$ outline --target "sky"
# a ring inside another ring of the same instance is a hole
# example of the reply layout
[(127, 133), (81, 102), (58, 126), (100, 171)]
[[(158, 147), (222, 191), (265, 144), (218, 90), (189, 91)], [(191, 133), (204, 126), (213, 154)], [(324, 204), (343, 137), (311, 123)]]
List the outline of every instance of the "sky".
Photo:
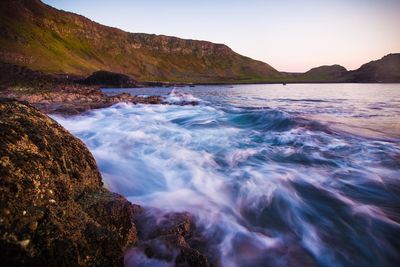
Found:
[(99, 23), (128, 31), (169, 35), (183, 38), (203, 40), (226, 44), (238, 53), (267, 63), (280, 71), (301, 72), (306, 71), (313, 67), (324, 65), (340, 64), (350, 70), (356, 69), (364, 63), (380, 58), (386, 54), (400, 52), (400, 0), (196, 0), (47, 0), (43, 1), (54, 7), (83, 15)]

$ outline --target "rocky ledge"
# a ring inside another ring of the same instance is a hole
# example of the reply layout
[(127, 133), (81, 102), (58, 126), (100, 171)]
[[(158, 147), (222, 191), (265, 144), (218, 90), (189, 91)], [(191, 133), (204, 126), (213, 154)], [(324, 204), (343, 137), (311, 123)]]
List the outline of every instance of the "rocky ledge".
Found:
[(77, 85), (59, 85), (50, 90), (41, 90), (33, 89), (30, 87), (12, 87), (0, 92), (0, 97), (19, 100), (27, 102), (45, 113), (58, 113), (70, 115), (78, 114), (92, 109), (108, 107), (119, 102), (127, 102), (136, 104), (140, 103), (145, 104), (159, 104), (163, 103), (163, 99), (158, 96), (141, 97), (137, 96), (133, 96), (127, 93), (117, 94), (119, 95), (108, 96), (96, 87)]
[[(0, 98), (5, 98), (14, 99), (27, 102), (45, 113), (59, 113), (67, 115), (75, 115), (92, 109), (108, 107), (119, 102), (126, 102), (136, 104), (166, 104), (165, 99), (159, 96), (152, 96), (146, 97), (134, 96), (127, 93), (123, 93), (116, 95), (107, 95), (100, 90), (101, 87), (108, 88), (131, 88), (149, 86), (183, 86), (183, 84), (165, 83), (140, 83), (128, 76), (118, 73), (103, 71), (98, 71), (85, 78), (66, 74), (50, 74), (33, 70), (22, 66), (0, 62)], [(196, 105), (199, 103), (192, 101), (183, 101), (175, 104), (184, 105)]]
[(84, 144), (65, 130), (62, 126), (33, 107), (13, 100), (0, 99), (0, 257), (2, 266), (36, 266), (40, 264), (44, 266), (123, 266), (125, 253), (125, 266), (146, 266), (142, 264), (157, 262), (174, 266), (209, 266), (207, 258), (190, 245), (188, 239), (193, 237), (195, 226), (190, 215), (185, 213), (173, 214), (164, 213), (163, 220), (148, 215), (153, 213), (129, 202), (123, 196), (110, 192), (104, 188), (95, 160)]

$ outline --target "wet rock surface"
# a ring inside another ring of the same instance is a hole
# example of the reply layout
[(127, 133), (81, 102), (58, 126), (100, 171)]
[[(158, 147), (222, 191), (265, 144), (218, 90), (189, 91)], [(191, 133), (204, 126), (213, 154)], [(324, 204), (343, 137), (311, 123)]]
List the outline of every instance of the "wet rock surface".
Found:
[(10, 88), (7, 90), (0, 92), (0, 97), (25, 101), (42, 111), (46, 113), (74, 115), (93, 109), (108, 107), (121, 102), (124, 102), (136, 104), (159, 104), (163, 103), (163, 99), (158, 96), (141, 97), (123, 93), (117, 95), (109, 96), (105, 94), (95, 87), (84, 86), (80, 85), (65, 85), (61, 88), (57, 88), (53, 90), (41, 92), (30, 92), (30, 88)]
[(217, 266), (210, 264), (206, 256), (199, 252), (198, 248), (191, 246), (190, 241), (196, 233), (196, 228), (193, 216), (187, 212), (177, 213), (166, 213), (157, 209), (152, 208), (148, 208), (134, 214), (134, 221), (138, 228), (138, 234), (139, 240), (136, 246), (128, 251), (125, 256), (125, 266), (129, 267), (146, 266), (151, 266), (155, 265), (160, 266), (198, 267)]
[(171, 266), (210, 266), (206, 257), (197, 250), (191, 243), (196, 231), (194, 220), (189, 213), (168, 213), (149, 208), (144, 209), (127, 201), (123, 196), (108, 191), (104, 187), (94, 159), (84, 144), (69, 133), (57, 123), (33, 107), (14, 100), (0, 99), (0, 186), (0, 250), (1, 266), (122, 266), (125, 261), (125, 266), (150, 266), (154, 263), (162, 263)]
[(0, 175), (0, 256), (3, 266), (35, 266), (41, 264), (45, 266), (123, 266), (122, 256), (125, 249), (137, 242), (136, 229), (131, 219), (136, 209), (126, 199), (103, 188), (100, 174), (96, 166), (95, 160), (82, 142), (70, 134), (55, 122), (35, 109), (14, 101), (1, 100), (0, 105)]

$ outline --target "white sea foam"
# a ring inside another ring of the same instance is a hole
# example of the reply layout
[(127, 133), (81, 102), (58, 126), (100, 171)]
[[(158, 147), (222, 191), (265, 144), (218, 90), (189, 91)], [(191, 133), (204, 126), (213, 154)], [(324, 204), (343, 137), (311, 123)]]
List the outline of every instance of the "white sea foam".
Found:
[(166, 102), (173, 104), (177, 104), (185, 102), (198, 102), (202, 101), (200, 99), (195, 97), (191, 94), (183, 91), (177, 90), (179, 89), (174, 88), (168, 95), (165, 100), (166, 100)]
[[(52, 116), (87, 144), (97, 161), (107, 187), (128, 197), (130, 201), (145, 206), (157, 207), (165, 211), (190, 211), (211, 239), (216, 232), (220, 238), (218, 248), (223, 266), (260, 266), (267, 261), (273, 266), (309, 266), (301, 260), (323, 266), (342, 266), (355, 264), (342, 246), (353, 248), (360, 257), (366, 257), (365, 262), (357, 258), (358, 263), (368, 263), (368, 257), (372, 257), (380, 243), (390, 247), (387, 235), (399, 229), (390, 217), (395, 216), (372, 202), (380, 200), (393, 205), (398, 197), (385, 190), (388, 183), (398, 182), (400, 168), (395, 159), (400, 153), (399, 146), (391, 143), (377, 142), (333, 134), (312, 124), (273, 110), (250, 110), (238, 108), (228, 108), (222, 109), (210, 106), (139, 105), (119, 104), (109, 108), (97, 110), (81, 116), (69, 117)], [(170, 101), (192, 101), (191, 96), (183, 96), (175, 92), (170, 97)], [(165, 264), (147, 259), (141, 259), (158, 266)], [(361, 246), (361, 239), (370, 242), (368, 248)], [(372, 223), (380, 226), (376, 228), (370, 227)]]

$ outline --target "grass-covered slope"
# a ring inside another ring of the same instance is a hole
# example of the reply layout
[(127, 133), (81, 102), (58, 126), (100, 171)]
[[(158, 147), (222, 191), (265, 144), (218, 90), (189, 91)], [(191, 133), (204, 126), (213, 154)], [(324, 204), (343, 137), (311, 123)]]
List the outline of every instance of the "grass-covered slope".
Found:
[(337, 65), (332, 65), (330, 66), (322, 66), (314, 68), (310, 70), (298, 77), (298, 81), (319, 82), (333, 82), (344, 81), (346, 76), (347, 71), (343, 66)]
[(322, 66), (314, 68), (304, 73), (282, 73), (283, 77), (282, 80), (286, 82), (303, 83), (400, 83), (400, 53), (392, 53), (394, 54), (389, 54), (380, 59), (364, 64), (356, 70), (348, 71), (341, 65)]
[(353, 82), (362, 82), (366, 83), (371, 82), (382, 82), (389, 83), (393, 82), (396, 83), (400, 82), (400, 53), (396, 53), (394, 54), (389, 54), (378, 60), (372, 61), (363, 65), (358, 69), (354, 71), (349, 72), (349, 79)]
[(187, 40), (174, 37), (137, 33), (130, 33), (114, 28), (101, 25), (82, 16), (56, 9), (44, 4), (38, 0), (0, 0), (0, 61), (27, 66), (33, 69), (53, 73), (69, 73), (77, 75), (87, 75), (98, 70), (104, 70), (127, 74), (141, 81), (201, 82), (242, 82), (275, 81), (282, 75), (268, 64), (239, 55), (223, 44), (216, 44), (204, 41)]

